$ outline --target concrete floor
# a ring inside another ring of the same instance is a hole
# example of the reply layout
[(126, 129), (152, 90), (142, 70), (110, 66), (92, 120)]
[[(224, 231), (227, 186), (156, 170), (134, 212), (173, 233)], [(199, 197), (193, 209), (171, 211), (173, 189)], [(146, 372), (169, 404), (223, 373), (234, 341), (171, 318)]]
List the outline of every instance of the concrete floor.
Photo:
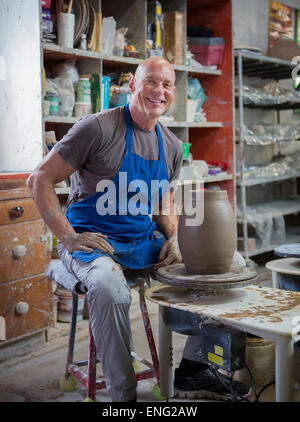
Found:
[[(0, 365), (0, 402), (82, 402), (86, 396), (85, 389), (78, 383), (76, 389), (70, 392), (62, 392), (59, 387), (59, 380), (64, 373), (66, 358), (69, 329), (69, 324), (57, 322), (54, 327), (49, 329), (47, 342), (41, 344), (32, 351), (22, 356), (5, 360)], [(131, 321), (135, 351), (148, 360), (151, 360), (149, 349), (140, 315), (137, 291), (132, 291)], [(84, 319), (77, 324), (75, 355), (75, 360), (83, 360), (87, 359), (88, 341), (88, 320)], [(145, 402), (153, 402), (157, 401), (151, 392), (157, 380), (153, 378), (138, 382), (138, 401)], [(182, 351), (187, 337), (173, 332), (173, 349), (174, 367), (178, 366), (181, 359)], [(147, 301), (148, 310), (157, 346), (158, 343), (158, 306), (151, 302)], [(275, 389), (272, 385), (261, 394), (260, 401), (270, 402), (275, 401)], [(98, 402), (109, 402), (110, 398), (105, 390), (97, 390), (97, 398)], [(300, 402), (300, 391), (295, 391), (295, 401)], [(271, 279), (264, 277), (264, 285), (270, 285)], [(174, 397), (169, 401), (177, 402), (185, 400)], [(256, 386), (258, 392), (262, 386)], [(101, 372), (101, 367), (99, 363), (99, 375)], [(193, 400), (196, 402), (209, 400)]]

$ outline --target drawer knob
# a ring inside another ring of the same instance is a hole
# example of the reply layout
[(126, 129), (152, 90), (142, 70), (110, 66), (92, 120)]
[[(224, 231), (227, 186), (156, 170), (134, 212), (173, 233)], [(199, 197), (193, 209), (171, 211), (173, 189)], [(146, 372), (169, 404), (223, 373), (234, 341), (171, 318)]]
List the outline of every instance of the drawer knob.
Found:
[(17, 245), (13, 250), (13, 254), (15, 258), (20, 258), (26, 255), (27, 249), (25, 245)]
[(21, 301), (22, 302), (18, 302), (16, 306), (16, 312), (19, 314), (23, 315), (27, 313), (28, 313), (29, 309), (29, 304), (27, 302)]
[(17, 207), (14, 207), (10, 210), (9, 215), (10, 213), (10, 218), (13, 220), (18, 218), (22, 216), (24, 212), (24, 211), (23, 207), (19, 206), (15, 206)]

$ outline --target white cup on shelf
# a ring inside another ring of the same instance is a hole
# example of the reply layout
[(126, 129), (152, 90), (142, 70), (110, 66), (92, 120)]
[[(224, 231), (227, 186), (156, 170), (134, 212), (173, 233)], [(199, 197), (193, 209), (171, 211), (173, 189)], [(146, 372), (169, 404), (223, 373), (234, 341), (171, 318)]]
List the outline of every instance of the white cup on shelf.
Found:
[(75, 15), (71, 13), (59, 13), (58, 16), (58, 44), (61, 46), (66, 47), (73, 48), (74, 44), (74, 39), (75, 19)]

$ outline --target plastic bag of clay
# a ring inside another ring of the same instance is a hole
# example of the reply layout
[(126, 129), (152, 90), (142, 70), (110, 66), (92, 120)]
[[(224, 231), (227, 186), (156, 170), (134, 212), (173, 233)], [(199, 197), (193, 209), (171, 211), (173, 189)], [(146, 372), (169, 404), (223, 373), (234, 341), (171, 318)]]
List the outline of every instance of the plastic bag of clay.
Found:
[[(296, 172), (300, 171), (300, 151), (296, 151), (291, 157), (291, 169), (295, 172)], [(300, 142), (299, 140), (298, 142)]]
[(293, 166), (294, 161), (292, 157), (287, 156), (279, 160), (266, 165), (258, 166), (251, 166), (245, 167), (245, 178), (249, 179), (252, 178), (270, 178), (277, 177), (292, 173), (294, 170), (294, 164)]
[(235, 249), (233, 257), (232, 262), (233, 265), (242, 266), (246, 266), (246, 262), (242, 255), (237, 251)]
[(300, 98), (298, 93), (284, 87), (280, 85), (278, 81), (271, 81), (262, 87), (262, 91), (268, 95), (271, 95), (275, 104), (280, 104), (288, 102), (299, 102)]
[(52, 79), (55, 78), (62, 77), (66, 73), (65, 77), (68, 75), (71, 79), (73, 84), (77, 84), (79, 79), (79, 73), (76, 65), (76, 61), (75, 59), (71, 59), (69, 60), (65, 60), (61, 62), (58, 63), (54, 62), (55, 64), (48, 63), (47, 66), (47, 71), (49, 71), (51, 75), (50, 75)]
[(208, 174), (209, 168), (207, 163), (203, 160), (193, 160), (191, 165), (193, 169), (193, 173), (195, 178), (200, 179), (207, 176)]
[(284, 217), (282, 216), (276, 216), (278, 217), (273, 217), (273, 225), (271, 235), (271, 243), (281, 243), (285, 242), (286, 238), (285, 223)]
[(189, 78), (188, 81), (188, 99), (191, 100), (197, 101), (196, 111), (195, 112), (193, 121), (195, 122), (199, 122), (205, 120), (206, 118), (205, 114), (203, 113), (202, 106), (206, 100), (206, 96), (204, 91), (198, 79), (196, 78)]
[(124, 27), (120, 28), (115, 31), (114, 42), (113, 54), (114, 54), (118, 56), (123, 56), (124, 54), (124, 48), (126, 43), (125, 36), (128, 30), (128, 28), (127, 28)]
[(109, 17), (103, 17), (102, 23), (101, 36), (101, 52), (104, 54), (112, 54), (113, 50), (114, 43), (114, 39), (116, 27), (116, 20), (111, 16)]
[(248, 104), (264, 105), (270, 104), (274, 104), (274, 98), (269, 94), (265, 93), (258, 87), (243, 85), (243, 101), (245, 105)]
[[(243, 126), (244, 130), (244, 138), (247, 145), (267, 145), (272, 144), (276, 142), (275, 131), (274, 125), (262, 124), (260, 125), (250, 125), (246, 126), (246, 125)], [(237, 134), (239, 134), (239, 130), (237, 128)]]
[(255, 207), (251, 206), (246, 207), (247, 216), (247, 220), (252, 226), (255, 230), (257, 235), (262, 241), (262, 246), (266, 246), (270, 244), (273, 224), (273, 218), (270, 213), (270, 209), (266, 208), (262, 209), (261, 210)]
[(63, 72), (61, 76), (53, 79), (46, 79), (46, 92), (57, 93), (59, 100), (59, 115), (66, 116), (72, 116), (72, 114), (75, 102), (75, 95), (73, 83), (71, 78), (67, 72)]

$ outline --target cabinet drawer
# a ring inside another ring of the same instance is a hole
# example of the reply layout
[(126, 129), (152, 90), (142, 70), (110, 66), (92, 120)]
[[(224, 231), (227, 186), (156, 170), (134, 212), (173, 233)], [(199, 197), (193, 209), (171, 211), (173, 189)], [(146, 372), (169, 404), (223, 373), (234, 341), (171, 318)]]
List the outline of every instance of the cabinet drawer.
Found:
[(45, 276), (36, 276), (20, 281), (8, 283), (0, 285), (0, 315), (4, 317), (6, 322), (6, 340), (20, 336), (49, 326), (53, 318), (53, 298), (52, 281)]
[(13, 225), (0, 226), (0, 283), (3, 282), (25, 278), (35, 274), (43, 273), (47, 264), (47, 258), (46, 243), (40, 240), (40, 236), (45, 234), (45, 228), (43, 220), (36, 220), (28, 222), (20, 223)]
[(0, 225), (15, 224), (21, 222), (30, 220), (41, 219), (41, 217), (35, 205), (33, 200), (29, 198), (22, 198), (24, 199), (19, 199), (3, 201), (0, 202)]

